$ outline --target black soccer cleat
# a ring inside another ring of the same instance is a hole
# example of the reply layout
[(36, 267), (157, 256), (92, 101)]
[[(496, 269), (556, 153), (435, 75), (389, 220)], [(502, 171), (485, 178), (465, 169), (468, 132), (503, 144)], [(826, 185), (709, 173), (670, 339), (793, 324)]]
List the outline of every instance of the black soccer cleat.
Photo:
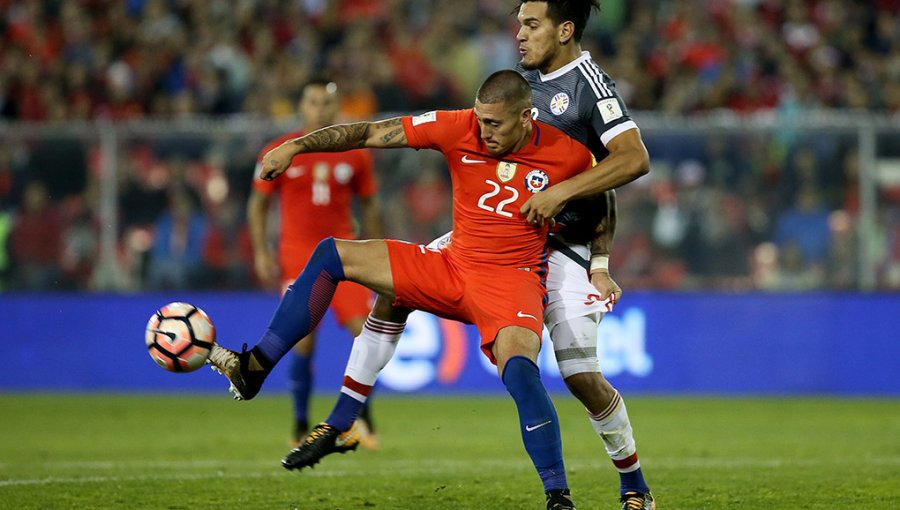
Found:
[(554, 489), (545, 493), (547, 503), (546, 510), (576, 510), (576, 508), (571, 497), (569, 489)]
[(206, 363), (211, 365), (213, 370), (226, 376), (230, 382), (229, 391), (233, 392), (235, 400), (249, 400), (255, 397), (261, 389), (262, 385), (270, 370), (251, 371), (249, 365), (252, 351), (247, 351), (247, 344), (244, 344), (240, 353), (214, 344)]
[(349, 430), (342, 432), (324, 422), (314, 427), (302, 444), (290, 451), (282, 461), (283, 467), (289, 470), (311, 467), (318, 463), (325, 456), (334, 453), (344, 453), (358, 449), (359, 443), (359, 434), (355, 421)]
[(620, 501), (622, 503), (621, 510), (656, 510), (656, 505), (655, 500), (649, 492), (645, 493), (633, 492), (627, 492), (621, 496)]

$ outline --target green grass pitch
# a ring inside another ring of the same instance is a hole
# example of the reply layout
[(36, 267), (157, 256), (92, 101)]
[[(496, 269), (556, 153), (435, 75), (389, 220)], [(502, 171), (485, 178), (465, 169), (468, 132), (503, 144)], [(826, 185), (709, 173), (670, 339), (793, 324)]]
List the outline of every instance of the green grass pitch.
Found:
[[(288, 400), (284, 395), (264, 396), (251, 402), (233, 402), (225, 395), (66, 395), (0, 394), (0, 509), (339, 509), (343, 510), (544, 509), (541, 485), (522, 447), (513, 402), (503, 397), (384, 397), (376, 399), (374, 408), (383, 443), (382, 451), (330, 456), (314, 469), (287, 473), (279, 464), (287, 450)], [(810, 398), (701, 398), (633, 396), (627, 399), (643, 466), (661, 510), (692, 509), (900, 509), (900, 402), (894, 400)], [(569, 481), (580, 509), (617, 509), (617, 476), (579, 406), (570, 396), (557, 395)], [(333, 399), (316, 398), (313, 415), (323, 417)]]

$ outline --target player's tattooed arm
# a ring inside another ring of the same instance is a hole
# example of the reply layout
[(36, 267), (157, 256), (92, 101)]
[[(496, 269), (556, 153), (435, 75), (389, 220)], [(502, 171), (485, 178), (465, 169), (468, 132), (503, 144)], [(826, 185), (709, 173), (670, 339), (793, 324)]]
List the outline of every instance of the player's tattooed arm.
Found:
[(298, 147), (300, 153), (313, 152), (338, 152), (361, 148), (378, 148), (407, 147), (407, 142), (402, 125), (402, 121), (399, 117), (376, 122), (362, 122), (347, 124), (341, 124), (322, 128), (307, 135), (293, 140), (289, 142)]
[(272, 180), (287, 170), (293, 157), (301, 153), (322, 152), (341, 152), (361, 148), (394, 148), (407, 147), (408, 143), (400, 117), (374, 122), (362, 122), (334, 125), (320, 129), (301, 137), (286, 142), (268, 152), (263, 158), (260, 170), (260, 177), (265, 180)]
[(598, 291), (602, 299), (610, 298), (612, 303), (618, 302), (622, 294), (622, 289), (611, 277), (608, 266), (616, 225), (617, 212), (616, 195), (614, 190), (605, 191), (606, 199), (606, 209), (599, 222), (590, 243), (591, 259), (591, 265), (590, 276), (591, 282)]
[(592, 257), (597, 256), (609, 256), (611, 252), (613, 239), (615, 234), (617, 213), (616, 194), (614, 190), (605, 191), (606, 201), (605, 199), (606, 208), (605, 213), (601, 217), (594, 232), (594, 236), (590, 243)]

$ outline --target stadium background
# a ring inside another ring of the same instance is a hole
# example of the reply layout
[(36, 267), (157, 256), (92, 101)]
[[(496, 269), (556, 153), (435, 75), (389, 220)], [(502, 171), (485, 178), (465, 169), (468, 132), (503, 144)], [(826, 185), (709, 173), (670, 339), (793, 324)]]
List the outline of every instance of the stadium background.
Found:
[[(490, 71), (516, 65), (514, 2), (461, 0), (424, 2), (378, 0), (201, 2), (184, 0), (70, 1), (0, 1), (0, 313), (0, 355), (13, 363), (0, 376), (1, 390), (205, 390), (219, 387), (212, 375), (172, 377), (153, 366), (140, 343), (145, 319), (155, 308), (172, 300), (186, 300), (208, 309), (226, 346), (255, 340), (270, 316), (277, 297), (257, 290), (243, 211), (256, 156), (265, 141), (296, 125), (291, 116), (298, 89), (310, 75), (323, 71), (335, 79), (343, 93), (342, 121), (469, 105), (477, 86)], [(607, 0), (586, 31), (583, 45), (613, 77), (640, 126), (652, 159), (652, 173), (619, 191), (619, 225), (610, 266), (626, 297), (601, 326), (605, 371), (623, 391), (900, 395), (900, 372), (879, 368), (878, 361), (900, 359), (895, 330), (900, 308), (900, 26), (897, 1), (856, 2), (828, 0), (697, 2)], [(387, 391), (503, 391), (474, 349), (474, 330), (417, 317), (384, 381)], [(448, 181), (440, 154), (381, 150), (375, 157), (387, 236), (424, 243), (450, 229)], [(350, 343), (328, 318), (318, 359), (318, 390), (334, 390)], [(563, 389), (550, 360), (544, 360), (550, 388)]]

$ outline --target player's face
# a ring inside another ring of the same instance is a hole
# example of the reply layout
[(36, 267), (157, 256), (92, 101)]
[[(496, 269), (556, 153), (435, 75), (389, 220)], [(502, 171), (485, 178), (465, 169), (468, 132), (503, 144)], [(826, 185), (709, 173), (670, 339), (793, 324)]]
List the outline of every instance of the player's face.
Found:
[(299, 104), (299, 110), (305, 124), (304, 129), (310, 131), (334, 124), (339, 107), (339, 100), (335, 84), (329, 84), (327, 85), (309, 85), (305, 88)]
[(558, 50), (560, 39), (559, 29), (548, 16), (547, 11), (548, 7), (546, 2), (533, 1), (521, 4), (517, 17), (520, 27), (517, 36), (521, 58), (520, 64), (527, 70), (548, 68)]
[(474, 110), (475, 115), (479, 125), (480, 135), (488, 151), (493, 155), (501, 155), (515, 151), (522, 147), (530, 135), (530, 109), (518, 110), (505, 102), (488, 104), (476, 100)]

